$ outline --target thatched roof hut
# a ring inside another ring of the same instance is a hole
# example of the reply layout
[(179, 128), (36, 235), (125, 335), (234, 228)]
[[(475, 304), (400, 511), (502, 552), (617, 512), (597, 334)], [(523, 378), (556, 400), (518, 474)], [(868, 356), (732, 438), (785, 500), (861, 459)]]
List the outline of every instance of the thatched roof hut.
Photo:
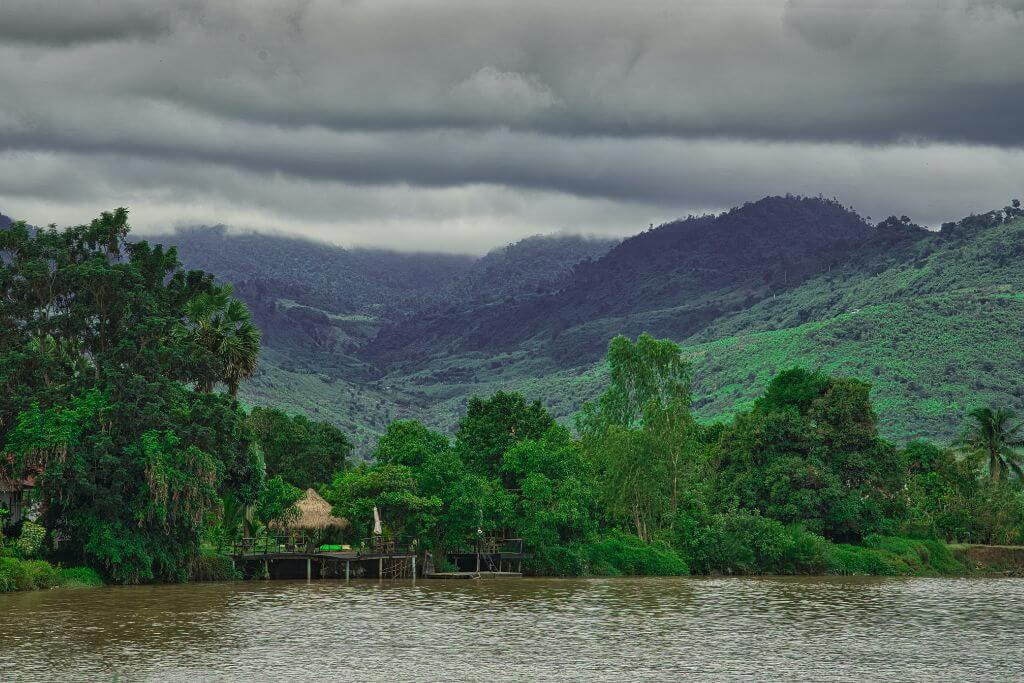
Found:
[(330, 504), (313, 489), (309, 488), (295, 504), (297, 514), (272, 525), (277, 528), (320, 531), (331, 528), (347, 529), (351, 526), (347, 519), (334, 516)]

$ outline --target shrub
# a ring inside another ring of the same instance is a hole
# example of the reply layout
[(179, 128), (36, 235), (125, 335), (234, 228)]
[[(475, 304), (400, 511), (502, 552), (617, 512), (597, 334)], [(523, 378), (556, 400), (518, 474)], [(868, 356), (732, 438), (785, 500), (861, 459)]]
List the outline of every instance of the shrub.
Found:
[(679, 516), (676, 525), (676, 543), (695, 572), (705, 574), (786, 574), (818, 572), (824, 567), (824, 549), (829, 543), (821, 536), (808, 532), (798, 525), (785, 525), (773, 519), (742, 511), (712, 515), (695, 514), (691, 511)]
[(563, 545), (537, 547), (533, 557), (524, 562), (524, 571), (535, 576), (582, 576), (587, 572), (589, 547), (582, 544)]
[(947, 544), (934, 540), (919, 540), (888, 536), (872, 535), (864, 538), (864, 545), (869, 548), (873, 548), (889, 552), (895, 555), (909, 567), (917, 572), (946, 574), (963, 572), (964, 566), (954, 557)]
[(900, 563), (896, 557), (882, 550), (844, 544), (830, 544), (825, 553), (825, 560), (826, 572), (830, 574), (845, 575), (895, 576), (908, 573), (908, 569), (905, 564)]
[(918, 575), (959, 574), (965, 571), (964, 565), (954, 558), (948, 547), (941, 542), (874, 535), (864, 538), (864, 546), (837, 544), (829, 546), (825, 553), (826, 571), (831, 574), (856, 575), (912, 576)]
[(59, 577), (56, 569), (46, 562), (41, 560), (26, 560), (10, 557), (0, 557), (0, 592), (20, 591), (51, 588), (59, 583)]
[(238, 579), (240, 575), (235, 568), (229, 556), (212, 553), (204, 552), (197, 556), (190, 566), (188, 580), (195, 582), (218, 581), (230, 581)]
[(13, 546), (22, 558), (32, 558), (38, 554), (44, 540), (46, 532), (45, 527), (30, 521), (24, 521), (21, 526), (20, 536), (14, 541)]
[(28, 576), (22, 562), (16, 558), (10, 557), (0, 557), (0, 592), (7, 592), (30, 589)]
[(618, 531), (612, 531), (601, 539), (589, 545), (586, 550), (589, 562), (589, 573), (614, 576), (621, 575), (641, 575), (664, 576), (689, 574), (689, 567), (680, 555), (665, 542), (657, 541), (647, 544), (636, 536)]
[(59, 585), (66, 587), (74, 587), (99, 586), (103, 585), (103, 581), (96, 571), (87, 567), (73, 567), (71, 568), (61, 568), (57, 570)]

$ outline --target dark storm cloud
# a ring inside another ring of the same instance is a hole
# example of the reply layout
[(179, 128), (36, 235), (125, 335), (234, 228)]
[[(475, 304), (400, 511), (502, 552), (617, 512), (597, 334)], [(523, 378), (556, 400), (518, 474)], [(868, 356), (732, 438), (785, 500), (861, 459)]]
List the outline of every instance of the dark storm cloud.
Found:
[(1019, 123), (1024, 97), (1024, 2), (984, 0), (722, 0), (694, 2), (430, 2), (367, 1), (237, 2), (94, 0), (73, 5), (53, 0), (6, 0), (0, 7), (0, 210), (49, 212), (35, 221), (130, 202), (137, 223), (175, 220), (175, 197), (192, 202), (179, 213), (197, 221), (200, 206), (210, 222), (240, 221), (269, 229), (290, 216), (291, 228), (342, 241), (476, 249), (523, 234), (563, 227), (622, 233), (693, 210), (722, 208), (772, 192), (834, 195), (872, 215), (899, 212), (933, 223), (1003, 202), (1024, 176), (1024, 130)]
[(171, 7), (152, 0), (82, 0), (73, 4), (65, 2), (42, 2), (38, 0), (4, 0), (0, 12), (0, 41), (60, 46), (84, 43), (141, 39), (151, 39), (171, 31), (177, 21), (195, 13), (197, 7), (192, 3), (177, 3)]

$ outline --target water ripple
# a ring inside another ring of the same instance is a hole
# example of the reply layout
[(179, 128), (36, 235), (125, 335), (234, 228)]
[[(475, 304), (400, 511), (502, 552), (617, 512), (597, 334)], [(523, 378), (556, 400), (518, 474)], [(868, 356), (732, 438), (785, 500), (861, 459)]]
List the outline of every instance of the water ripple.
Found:
[(421, 582), (269, 582), (68, 590), (0, 595), (0, 680), (171, 680), (297, 680), (420, 681), (686, 680), (1007, 680), (1020, 675), (1019, 638), (1024, 629), (1024, 581), (1011, 579), (859, 579), (835, 578), (664, 579), (623, 579)]

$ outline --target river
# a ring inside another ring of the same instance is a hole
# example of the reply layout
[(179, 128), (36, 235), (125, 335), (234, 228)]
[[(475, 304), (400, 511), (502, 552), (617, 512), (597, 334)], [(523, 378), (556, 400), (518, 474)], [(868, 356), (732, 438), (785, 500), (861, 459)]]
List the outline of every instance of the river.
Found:
[(599, 680), (1009, 680), (1024, 675), (1024, 579), (731, 578), (727, 579), (624, 578), (393, 582), (254, 582), (62, 590), (0, 595), (0, 681), (159, 680), (187, 681), (228, 680), (476, 681)]

